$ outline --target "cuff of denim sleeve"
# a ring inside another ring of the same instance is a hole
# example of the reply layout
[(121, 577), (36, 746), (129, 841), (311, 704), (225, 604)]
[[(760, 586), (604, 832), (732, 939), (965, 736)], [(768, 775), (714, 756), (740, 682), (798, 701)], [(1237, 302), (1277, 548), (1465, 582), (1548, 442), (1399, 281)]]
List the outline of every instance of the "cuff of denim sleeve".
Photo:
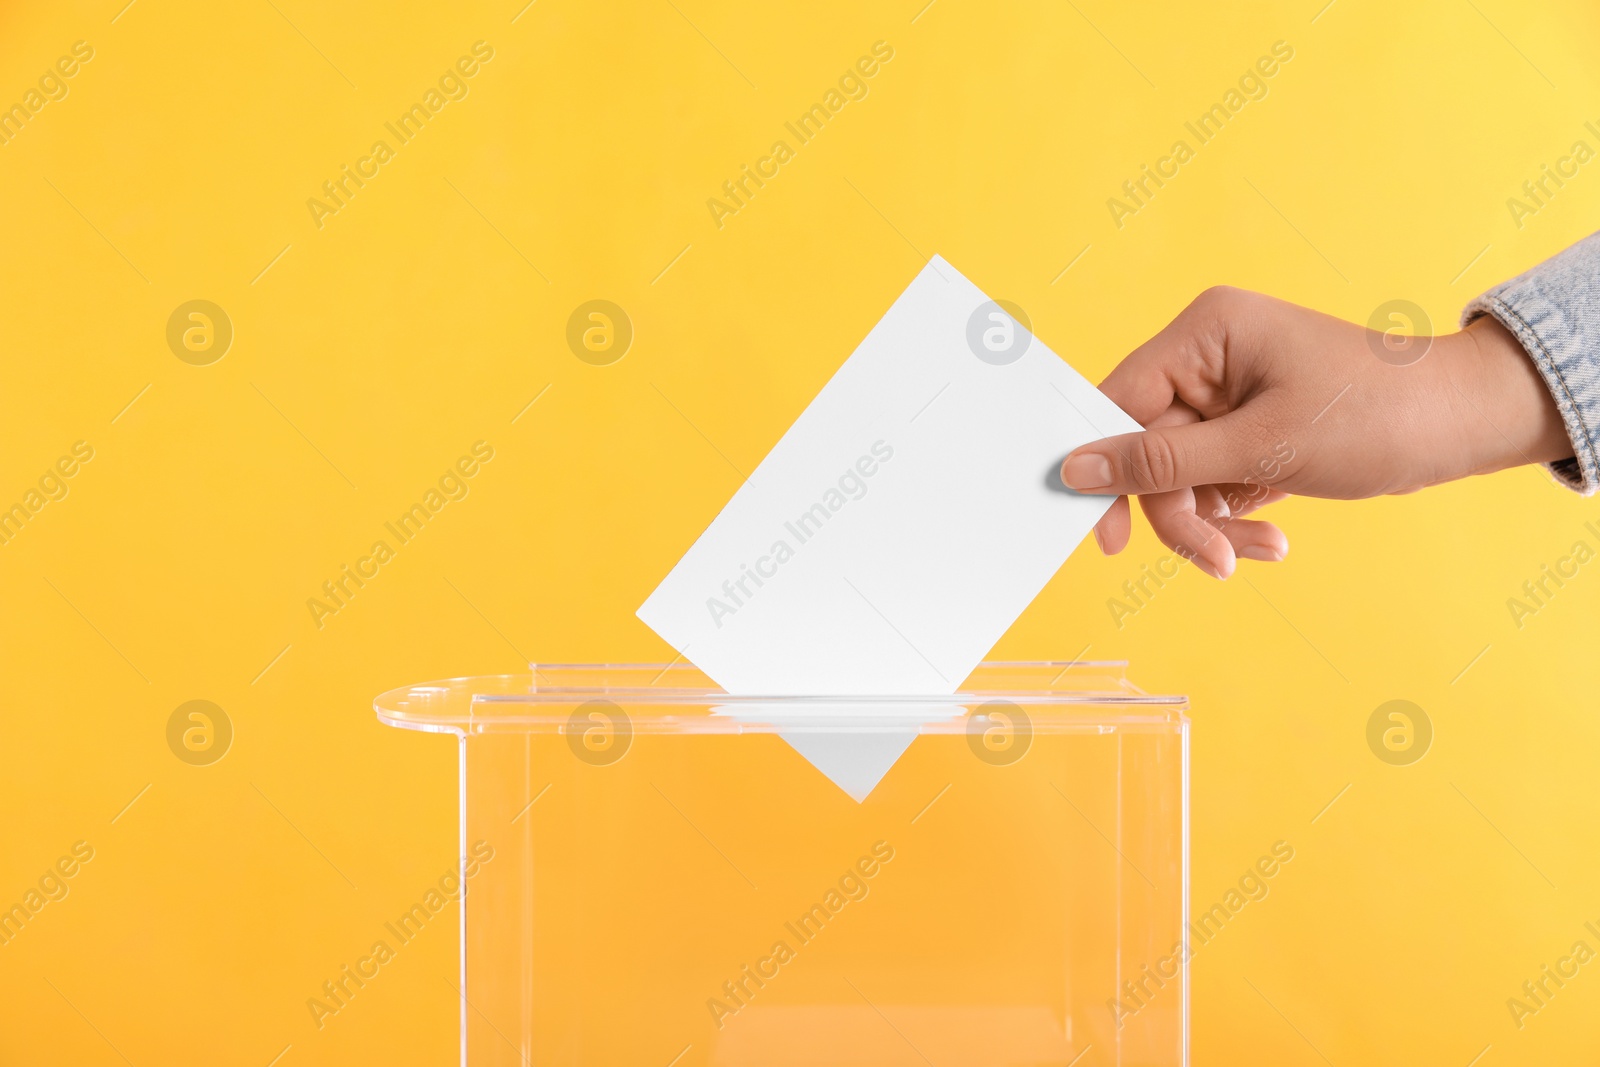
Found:
[(1595, 445), (1600, 436), (1600, 367), (1593, 350), (1600, 329), (1593, 323), (1584, 324), (1576, 310), (1565, 305), (1560, 285), (1544, 286), (1538, 268), (1473, 299), (1462, 312), (1462, 326), (1485, 314), (1493, 317), (1514, 335), (1535, 365), (1557, 405), (1574, 450), (1574, 457), (1546, 464), (1547, 469), (1562, 484), (1587, 496), (1600, 489), (1600, 454)]

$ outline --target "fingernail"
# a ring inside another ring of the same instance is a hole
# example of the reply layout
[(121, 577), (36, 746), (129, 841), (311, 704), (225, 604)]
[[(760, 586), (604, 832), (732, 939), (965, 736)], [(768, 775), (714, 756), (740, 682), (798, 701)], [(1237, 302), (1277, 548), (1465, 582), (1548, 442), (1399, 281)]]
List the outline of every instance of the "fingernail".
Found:
[(1092, 531), (1095, 540), (1102, 554), (1106, 554), (1106, 550), (1104, 541), (1101, 532), (1097, 526)]
[(1192, 562), (1207, 575), (1220, 581), (1224, 581), (1231, 576), (1235, 569), (1237, 563), (1231, 555), (1219, 565), (1196, 553), (1192, 558)]
[(1238, 555), (1247, 559), (1264, 562), (1281, 562), (1284, 558), (1284, 554), (1274, 547), (1262, 545), (1248, 545), (1237, 550)]
[(1091, 453), (1068, 458), (1063, 464), (1061, 472), (1062, 481), (1070, 488), (1084, 490), (1103, 488), (1110, 485), (1112, 481), (1112, 470), (1109, 460), (1102, 455)]

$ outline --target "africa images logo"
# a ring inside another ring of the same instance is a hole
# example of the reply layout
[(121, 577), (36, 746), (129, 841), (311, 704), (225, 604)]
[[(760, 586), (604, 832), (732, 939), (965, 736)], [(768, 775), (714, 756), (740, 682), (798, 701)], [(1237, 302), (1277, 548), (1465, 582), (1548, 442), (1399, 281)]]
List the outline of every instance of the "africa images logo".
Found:
[(707, 598), (706, 605), (713, 624), (720, 630), (723, 617), (735, 614), (750, 602), (766, 581), (776, 577), (780, 567), (794, 557), (798, 548), (814, 538), (826, 524), (850, 502), (864, 497), (868, 491), (868, 480), (895, 456), (893, 447), (880, 439), (839, 476), (835, 485), (826, 489), (819, 500), (783, 524), (787, 537), (777, 537), (764, 555), (757, 557), (753, 566), (741, 563), (740, 575), (723, 581), (720, 597), (715, 594)]

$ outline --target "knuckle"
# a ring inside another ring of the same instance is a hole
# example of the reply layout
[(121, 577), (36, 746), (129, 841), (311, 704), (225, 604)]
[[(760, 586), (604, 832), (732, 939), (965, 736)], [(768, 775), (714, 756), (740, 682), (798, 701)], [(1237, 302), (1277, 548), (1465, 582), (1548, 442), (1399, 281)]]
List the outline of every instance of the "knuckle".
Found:
[(1185, 362), (1201, 380), (1219, 384), (1225, 377), (1225, 365), (1231, 338), (1242, 323), (1249, 321), (1255, 313), (1251, 310), (1260, 300), (1259, 294), (1229, 286), (1219, 285), (1204, 290), (1185, 311), (1186, 339)]
[(1129, 479), (1137, 493), (1164, 492), (1173, 485), (1177, 471), (1176, 455), (1170, 441), (1163, 434), (1147, 432), (1134, 439), (1130, 444), (1126, 460)]
[(1226, 285), (1213, 285), (1202, 291), (1195, 300), (1196, 304), (1212, 306), (1229, 301), (1241, 294), (1242, 290)]
[(1225, 317), (1247, 304), (1255, 294), (1249, 291), (1226, 285), (1214, 285), (1202, 291), (1189, 306), (1195, 313), (1208, 317)]

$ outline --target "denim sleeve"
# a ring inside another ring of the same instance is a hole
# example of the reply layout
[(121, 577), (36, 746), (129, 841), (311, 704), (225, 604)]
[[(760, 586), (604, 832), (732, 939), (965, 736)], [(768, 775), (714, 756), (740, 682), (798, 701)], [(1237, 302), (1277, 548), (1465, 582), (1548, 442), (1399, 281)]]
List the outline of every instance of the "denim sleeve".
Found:
[(1600, 236), (1597, 232), (1541, 264), (1471, 300), (1462, 313), (1462, 325), (1488, 314), (1510, 330), (1530, 356), (1560, 409), (1575, 455), (1548, 465), (1558, 480), (1588, 496), (1600, 487), (1600, 344)]

